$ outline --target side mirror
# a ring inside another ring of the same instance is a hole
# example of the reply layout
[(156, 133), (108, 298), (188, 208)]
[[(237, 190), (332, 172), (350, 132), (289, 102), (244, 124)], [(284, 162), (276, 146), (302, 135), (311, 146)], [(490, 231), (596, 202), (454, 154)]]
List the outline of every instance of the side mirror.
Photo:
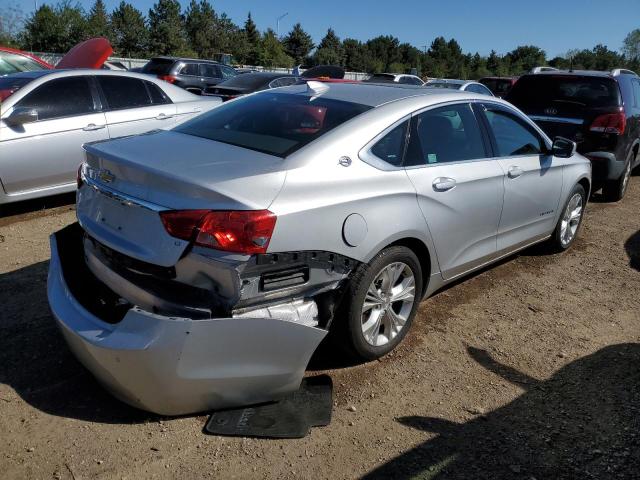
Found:
[(576, 152), (576, 143), (568, 139), (561, 137), (555, 137), (553, 141), (552, 148), (552, 154), (559, 158), (569, 158), (573, 156)]
[(5, 122), (11, 125), (20, 126), (24, 124), (38, 121), (38, 115), (37, 110), (29, 108), (19, 108), (14, 109), (12, 113), (5, 119)]

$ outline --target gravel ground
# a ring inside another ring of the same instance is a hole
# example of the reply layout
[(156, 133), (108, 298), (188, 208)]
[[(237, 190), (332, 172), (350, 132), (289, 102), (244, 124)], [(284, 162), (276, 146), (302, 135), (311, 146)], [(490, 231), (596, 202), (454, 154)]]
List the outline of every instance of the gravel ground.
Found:
[(70, 197), (9, 208), (0, 219), (0, 469), (4, 478), (312, 478), (462, 478), (473, 479), (640, 478), (640, 177), (635, 177), (622, 204), (589, 203), (583, 230), (572, 251), (548, 257), (535, 247), (449, 288), (423, 303), (410, 335), (398, 350), (380, 361), (355, 366), (343, 363), (326, 346), (313, 358), (309, 373), (328, 372), (333, 379), (335, 404), (332, 423), (300, 440), (264, 440), (220, 438), (202, 435), (205, 417), (162, 418), (127, 407), (107, 394), (71, 355), (54, 325), (46, 302), (46, 279), (49, 251), (48, 234), (75, 220)]

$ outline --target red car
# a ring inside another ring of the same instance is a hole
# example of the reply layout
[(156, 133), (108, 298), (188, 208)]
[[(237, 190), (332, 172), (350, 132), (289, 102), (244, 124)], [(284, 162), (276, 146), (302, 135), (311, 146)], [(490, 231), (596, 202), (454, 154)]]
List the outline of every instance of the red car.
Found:
[(27, 71), (60, 68), (100, 68), (113, 51), (111, 46), (107, 39), (103, 38), (93, 38), (79, 44), (72, 48), (58, 63), (55, 67), (36, 56), (26, 52), (8, 47), (0, 46), (0, 76)]

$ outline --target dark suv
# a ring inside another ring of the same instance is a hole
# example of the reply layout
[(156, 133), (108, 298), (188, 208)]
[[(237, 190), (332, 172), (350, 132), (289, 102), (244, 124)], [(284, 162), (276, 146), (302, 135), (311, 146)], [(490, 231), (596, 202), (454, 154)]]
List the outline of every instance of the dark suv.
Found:
[(637, 74), (629, 70), (617, 69), (610, 72), (590, 71), (549, 71), (521, 76), (505, 98), (526, 113), (552, 138), (560, 136), (576, 141), (578, 152), (592, 160), (594, 191), (602, 186), (604, 198), (610, 201), (620, 201), (626, 192), (632, 169), (640, 163), (640, 79)]
[(237, 75), (236, 70), (229, 66), (213, 61), (183, 58), (167, 57), (154, 57), (142, 68), (141, 73), (154, 75), (161, 79), (185, 89), (196, 94), (201, 94), (207, 87), (216, 85), (221, 82)]

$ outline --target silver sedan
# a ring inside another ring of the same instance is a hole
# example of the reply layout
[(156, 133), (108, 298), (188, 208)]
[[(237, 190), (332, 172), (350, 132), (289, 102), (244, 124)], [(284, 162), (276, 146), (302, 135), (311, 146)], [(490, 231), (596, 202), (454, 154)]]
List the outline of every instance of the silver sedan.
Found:
[(408, 332), (420, 301), (456, 279), (536, 243), (545, 242), (552, 252), (568, 249), (578, 233), (591, 184), (590, 162), (575, 152), (575, 144), (559, 137), (553, 142), (523, 114), (502, 99), (435, 88), (309, 82), (303, 85), (257, 93), (229, 102), (174, 129), (86, 146), (87, 160), (82, 167), (77, 210), (79, 222), (53, 235), (48, 291), (51, 308), (70, 347), (80, 359), (116, 396), (138, 407), (169, 415), (272, 400), (298, 388), (309, 358), (331, 328), (346, 349), (368, 360), (390, 353)]
[(76, 175), (78, 167), (84, 158), (83, 144), (174, 126), (218, 105), (220, 99), (198, 97), (170, 84), (144, 75), (117, 71), (76, 69), (72, 70), (44, 70), (11, 74), (0, 78), (0, 204), (72, 191), (76, 188)]

